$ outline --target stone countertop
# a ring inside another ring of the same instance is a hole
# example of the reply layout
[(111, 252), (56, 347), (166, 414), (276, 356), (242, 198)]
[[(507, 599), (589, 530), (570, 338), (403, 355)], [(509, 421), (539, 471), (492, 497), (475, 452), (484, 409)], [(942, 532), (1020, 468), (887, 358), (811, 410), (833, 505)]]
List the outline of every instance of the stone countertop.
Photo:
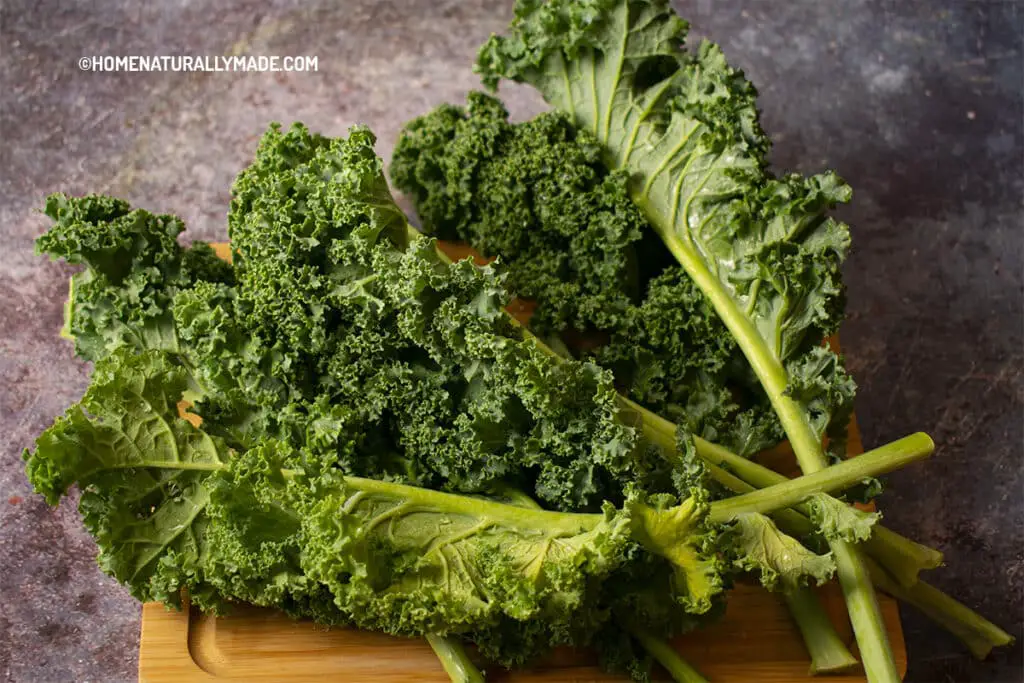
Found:
[[(269, 121), (303, 121), (315, 130), (338, 136), (357, 121), (370, 124), (379, 136), (379, 152), (387, 159), (400, 124), (444, 101), (460, 102), (476, 82), (469, 68), (477, 45), (509, 20), (509, 3), (468, 0), (381, 2), (202, 0), (156, 3), (5, 0), (0, 11), (0, 239), (0, 443), (0, 670), (12, 681), (129, 681), (136, 675), (140, 606), (94, 566), (94, 547), (71, 503), (52, 510), (27, 489), (20, 451), (86, 388), (88, 369), (57, 336), (69, 268), (32, 255), (32, 241), (46, 226), (36, 210), (50, 191), (111, 193), (154, 211), (181, 214), (193, 238), (222, 239), (229, 186)], [(847, 269), (851, 313), (842, 334), (850, 368), (861, 387), (856, 407), (866, 444), (878, 444), (918, 429), (929, 432), (940, 446), (930, 462), (893, 475), (881, 503), (891, 527), (947, 552), (949, 566), (934, 573), (933, 582), (1021, 637), (1024, 580), (1022, 266), (1024, 172), (1022, 43), (1024, 6), (1016, 2), (952, 0), (689, 0), (679, 6), (697, 34), (713, 37), (761, 89), (765, 126), (774, 139), (776, 167), (807, 172), (835, 167), (855, 188), (855, 201), (840, 214), (852, 224), (855, 248)], [(957, 642), (911, 610), (903, 610), (912, 681), (1020, 681), (1021, 644), (984, 663), (973, 662)], [(313, 73), (99, 73), (79, 71), (78, 58), (91, 55), (226, 54), (316, 55), (319, 69)], [(503, 93), (519, 118), (544, 108), (534, 93), (515, 87)]]

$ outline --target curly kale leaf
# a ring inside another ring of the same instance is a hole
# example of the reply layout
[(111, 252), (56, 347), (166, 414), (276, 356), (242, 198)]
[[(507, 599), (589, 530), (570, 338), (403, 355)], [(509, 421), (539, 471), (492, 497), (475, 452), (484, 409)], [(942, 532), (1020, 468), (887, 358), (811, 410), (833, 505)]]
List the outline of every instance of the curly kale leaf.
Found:
[[(713, 572), (724, 567), (714, 555), (714, 531), (703, 522), (706, 507), (690, 502), (668, 507), (650, 507), (634, 494), (620, 510), (607, 505), (596, 515), (550, 512), (384, 481), (346, 476), (301, 450), (271, 437), (246, 450), (236, 450), (177, 416), (178, 404), (190, 381), (171, 353), (120, 349), (98, 362), (95, 379), (83, 400), (40, 437), (34, 453), (26, 453), (30, 482), (54, 503), (75, 483), (83, 490), (81, 508), (87, 527), (97, 537), (101, 567), (127, 585), (138, 598), (180, 605), (179, 590), (188, 589), (193, 605), (218, 611), (237, 601), (277, 608), (330, 623), (347, 623), (400, 635), (457, 634), (482, 643), (505, 664), (527, 659), (554, 645), (587, 643), (618, 613), (629, 613), (650, 598), (632, 594), (650, 587), (604, 582), (621, 573), (668, 577), (679, 590), (677, 605), (696, 614), (706, 612), (722, 584)], [(666, 622), (691, 623), (695, 620), (667, 614), (665, 607), (645, 610), (665, 616)]]
[(133, 210), (124, 201), (96, 195), (74, 198), (55, 193), (48, 198), (43, 212), (56, 222), (51, 229), (37, 240), (36, 251), (75, 264), (84, 264), (88, 268), (72, 277), (66, 313), (66, 333), (74, 339), (76, 352), (86, 360), (97, 360), (118, 346), (126, 344), (138, 349), (153, 348), (176, 350), (178, 343), (170, 310), (174, 293), (202, 281), (231, 283), (232, 271), (205, 243), (197, 242), (185, 249), (176, 240), (185, 227), (177, 217)]
[[(834, 332), (842, 317), (845, 296), (839, 270), (849, 247), (848, 227), (825, 215), (828, 209), (849, 199), (851, 189), (831, 172), (807, 178), (792, 175), (776, 178), (769, 172), (766, 156), (770, 145), (758, 122), (755, 90), (741, 72), (729, 66), (718, 47), (705, 41), (694, 54), (682, 48), (687, 27), (665, 0), (520, 0), (509, 36), (493, 36), (480, 51), (477, 67), (490, 87), (503, 77), (537, 86), (544, 98), (598, 140), (609, 168), (629, 172), (631, 195), (663, 242), (714, 306), (754, 368), (780, 418), (801, 462), (824, 467), (819, 445), (826, 433), (841, 456), (854, 386), (840, 364), (809, 361), (824, 336)], [(805, 375), (813, 366), (815, 382)]]
[(612, 332), (607, 343), (593, 350), (595, 361), (613, 372), (620, 387), (633, 399), (684, 428), (687, 432), (719, 444), (740, 455), (748, 456), (778, 444), (784, 436), (770, 403), (746, 364), (735, 342), (706, 299), (681, 268), (673, 267), (651, 281), (641, 304), (628, 310), (619, 328)]
[[(296, 125), (286, 132), (274, 127), (265, 135), (253, 164), (236, 180), (229, 222), (237, 280), (234, 292), (204, 286), (179, 296), (176, 309), (182, 336), (188, 336), (197, 372), (212, 387), (226, 386), (235, 393), (221, 402), (215, 395), (199, 406), (200, 413), (218, 413), (218, 423), (232, 424), (233, 436), (243, 446), (251, 434), (273, 433), (289, 439), (306, 424), (346, 425), (346, 431), (381, 432), (398, 452), (421, 468), (414, 482), (464, 491), (482, 491), (501, 478), (515, 480), (549, 504), (570, 508), (593, 507), (605, 499), (621, 501), (625, 483), (638, 479), (655, 485), (664, 467), (636, 445), (635, 432), (618, 421), (612, 376), (592, 365), (548, 358), (520, 336), (502, 310), (509, 298), (503, 277), (490, 267), (477, 268), (469, 260), (450, 264), (440, 258), (431, 239), (407, 242), (408, 224), (389, 196), (369, 130), (355, 128), (348, 138), (324, 138)], [(267, 421), (245, 422), (231, 415), (235, 405), (263, 406)], [(357, 452), (348, 462), (351, 473), (376, 476), (389, 472), (365, 466), (374, 459)], [(314, 447), (333, 449), (329, 430), (319, 430)], [(224, 364), (220, 358), (232, 348), (233, 358)], [(294, 416), (299, 427), (284, 424)], [(308, 433), (298, 442), (310, 443)]]
[(735, 342), (703, 294), (678, 266), (661, 272), (664, 265), (648, 244), (638, 242), (647, 222), (630, 197), (627, 174), (606, 171), (595, 138), (585, 130), (577, 131), (565, 113), (547, 113), (525, 123), (512, 124), (499, 100), (474, 91), (464, 109), (446, 105), (407, 124), (396, 147), (390, 171), (396, 185), (412, 196), (426, 231), (449, 240), (465, 240), (485, 256), (498, 256), (512, 291), (538, 304), (529, 324), (540, 334), (576, 329), (594, 331), (599, 341), (592, 357), (614, 372), (618, 387), (639, 402), (683, 425), (687, 430), (746, 454), (777, 444), (782, 435), (767, 400), (750, 373)]
[[(227, 450), (222, 441), (195, 429), (177, 416), (177, 404), (188, 384), (187, 374), (156, 350), (138, 353), (124, 346), (97, 361), (90, 387), (79, 403), (73, 406), (38, 438), (34, 454), (26, 452), (28, 481), (54, 505), (76, 482), (82, 491), (80, 507), (85, 525), (98, 542), (100, 567), (127, 586), (139, 600), (157, 600), (180, 605), (179, 587), (184, 576), (194, 575), (206, 551), (204, 531), (209, 494), (207, 479), (227, 462)], [(199, 590), (202, 580), (197, 578), (195, 587)]]
[(443, 239), (466, 241), (486, 257), (496, 256), (515, 266), (509, 269), (509, 287), (515, 294), (538, 302), (530, 324), (541, 334), (568, 329), (609, 329), (639, 295), (638, 266), (634, 246), (643, 233), (644, 219), (629, 197), (625, 176), (608, 172), (600, 161), (600, 148), (587, 132), (577, 132), (564, 114), (543, 114), (523, 124), (509, 124), (507, 111), (497, 99), (473, 91), (464, 110), (447, 105), (409, 123), (397, 143), (390, 170), (395, 186), (413, 196), (426, 231)]
[[(197, 271), (218, 277), (191, 277), (201, 250), (182, 250), (174, 241), (182, 225), (177, 219), (157, 218), (110, 199), (69, 200), (52, 232), (40, 239), (55, 253), (84, 261), (89, 267), (82, 276), (94, 284), (92, 300), (118, 303), (117, 333), (142, 338), (153, 319), (173, 343), (135, 345), (171, 349), (190, 373), (190, 397), (207, 430), (243, 450), (270, 436), (297, 445), (350, 474), (386, 478), (456, 491), (485, 492), (502, 479), (516, 483), (550, 505), (568, 509), (596, 509), (604, 499), (622, 503), (626, 484), (638, 480), (653, 491), (670, 488), (666, 467), (619, 418), (611, 375), (592, 364), (549, 358), (521, 336), (502, 310), (509, 299), (504, 278), (492, 268), (443, 261), (431, 240), (408, 241), (408, 225), (389, 195), (369, 131), (356, 127), (348, 138), (325, 138), (297, 125), (286, 131), (273, 126), (263, 139), (254, 163), (238, 176), (229, 221), (234, 261)], [(143, 278), (149, 299), (125, 297), (120, 282)], [(128, 245), (109, 259), (107, 244)]]
[[(371, 253), (377, 245), (396, 258), (406, 243), (406, 220), (391, 197), (372, 146), (376, 140), (368, 129), (356, 127), (347, 139), (332, 139), (310, 133), (304, 126), (296, 125), (283, 132), (275, 125), (263, 136), (253, 163), (240, 173), (233, 186), (228, 225), (239, 292), (250, 326), (266, 333), (282, 357), (281, 363), (301, 364), (306, 358), (324, 355), (330, 350), (328, 336), (342, 321), (332, 314), (340, 303), (354, 309), (364, 306), (371, 313), (379, 304), (362, 286), (373, 280)], [(295, 372), (306, 368), (291, 367)]]

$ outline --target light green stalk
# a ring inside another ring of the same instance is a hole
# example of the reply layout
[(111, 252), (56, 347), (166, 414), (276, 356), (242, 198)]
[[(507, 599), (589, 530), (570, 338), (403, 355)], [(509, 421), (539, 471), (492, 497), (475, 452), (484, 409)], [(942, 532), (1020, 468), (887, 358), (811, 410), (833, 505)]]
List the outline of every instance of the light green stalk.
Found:
[(453, 683), (484, 683), (484, 676), (469, 658), (461, 642), (457, 640), (432, 634), (425, 636), (427, 640), (440, 662), (445, 671)]
[(676, 683), (708, 683), (708, 681), (667, 642), (650, 634), (642, 629), (630, 629), (631, 633), (641, 644), (670, 674)]
[[(864, 550), (881, 563), (884, 568), (904, 586), (912, 586), (921, 570), (938, 568), (943, 562), (943, 555), (938, 551), (913, 541), (890, 530), (880, 524), (875, 524), (871, 538), (862, 544)], [(707, 464), (714, 479), (731, 490), (739, 492), (726, 477), (730, 471), (755, 488), (762, 488), (784, 482), (788, 478), (750, 459), (739, 456), (716, 444), (695, 436), (694, 443), (698, 456)], [(675, 451), (677, 426), (627, 398), (622, 398), (623, 409), (636, 417), (648, 439), (669, 453)], [(882, 447), (886, 448), (899, 444), (906, 447), (934, 449), (934, 443), (926, 434), (918, 433)], [(806, 507), (796, 506), (802, 513), (808, 514)]]
[[(1014, 642), (1013, 637), (985, 618), (936, 588), (920, 580), (915, 580), (912, 585), (907, 586), (898, 581), (873, 557), (868, 557), (866, 563), (872, 580), (880, 589), (894, 598), (912, 605), (963, 642), (977, 659), (985, 659), (994, 647), (1009, 645)], [(775, 512), (772, 516), (783, 531), (800, 539), (815, 533), (816, 527), (808, 517), (792, 508)], [(743, 494), (757, 490), (755, 486), (711, 464), (713, 476), (732, 491)]]
[(815, 674), (844, 672), (858, 666), (858, 662), (840, 638), (827, 614), (811, 588), (802, 587), (795, 590), (784, 592), (783, 596), (789, 610), (793, 616), (811, 658), (810, 673)]
[(831, 466), (787, 481), (789, 485), (782, 483), (735, 497), (713, 502), (709, 518), (713, 521), (725, 521), (746, 512), (768, 512), (790, 507), (805, 500), (814, 492), (829, 492), (842, 490), (868, 477), (857, 473), (869, 472), (884, 474), (929, 456), (933, 450), (933, 443), (925, 434), (915, 434)]
[(996, 625), (931, 585), (921, 580), (910, 587), (905, 587), (895, 580), (883, 569), (869, 558), (867, 564), (872, 578), (879, 588), (892, 596), (913, 606), (944, 628), (965, 644), (974, 656), (980, 660), (986, 658), (994, 647), (1011, 645), (1015, 639)]

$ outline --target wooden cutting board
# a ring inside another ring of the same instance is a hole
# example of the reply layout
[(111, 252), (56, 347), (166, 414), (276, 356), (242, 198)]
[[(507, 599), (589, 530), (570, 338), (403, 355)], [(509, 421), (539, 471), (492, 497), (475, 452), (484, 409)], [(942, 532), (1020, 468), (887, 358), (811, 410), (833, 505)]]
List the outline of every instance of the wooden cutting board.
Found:
[[(193, 610), (173, 611), (156, 602), (143, 605), (138, 679), (143, 683), (176, 683), (196, 681), (231, 681), (293, 683), (321, 680), (351, 683), (408, 682), (443, 683), (449, 680), (425, 641), (342, 628), (328, 630), (309, 622), (297, 622), (271, 610), (245, 607), (225, 617), (212, 617)], [(809, 661), (799, 634), (780, 596), (754, 586), (742, 585), (730, 592), (725, 616), (714, 625), (676, 639), (673, 645), (713, 683), (795, 683), (801, 681), (852, 683), (865, 678), (862, 671), (840, 676), (809, 676)], [(625, 680), (600, 671), (591, 652), (561, 649), (534, 669), (510, 672), (491, 667), (486, 680), (497, 682), (542, 683), (581, 683)], [(856, 655), (855, 642), (838, 585), (835, 581), (817, 591), (841, 637)], [(881, 608), (901, 675), (906, 672), (907, 657), (897, 605), (893, 599), (880, 594)], [(850, 425), (849, 454), (864, 452), (855, 419)], [(779, 448), (768, 465), (786, 470), (787, 451)], [(458, 245), (442, 245), (453, 258), (474, 254)], [(511, 307), (520, 320), (529, 317), (529, 306)], [(224, 259), (231, 258), (226, 244), (213, 245)]]

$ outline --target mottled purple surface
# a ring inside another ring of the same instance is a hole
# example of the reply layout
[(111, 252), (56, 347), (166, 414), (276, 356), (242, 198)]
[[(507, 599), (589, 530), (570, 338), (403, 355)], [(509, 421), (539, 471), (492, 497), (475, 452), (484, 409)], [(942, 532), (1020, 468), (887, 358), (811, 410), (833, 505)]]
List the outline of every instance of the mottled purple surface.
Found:
[[(0, 11), (0, 382), (0, 671), (12, 681), (123, 681), (135, 679), (140, 607), (94, 567), (94, 548), (70, 503), (51, 510), (26, 487), (19, 452), (85, 389), (89, 370), (57, 336), (68, 269), (32, 255), (32, 241), (46, 226), (35, 210), (51, 191), (112, 193), (150, 209), (181, 214), (195, 237), (222, 239), (229, 184), (269, 121), (300, 121), (335, 136), (357, 121), (373, 126), (388, 157), (400, 123), (443, 101), (459, 101), (476, 82), (468, 66), (478, 43), (505, 24), (510, 12), (506, 2), (248, 2), (84, 3), (5, 1)], [(1021, 636), (1024, 579), (1022, 265), (1023, 214), (1022, 7), (1018, 2), (815, 0), (695, 0), (678, 4), (698, 33), (716, 39), (761, 88), (765, 123), (777, 143), (773, 158), (780, 168), (806, 172), (835, 167), (856, 189), (854, 204), (842, 214), (853, 225), (855, 252), (849, 263), (850, 319), (842, 332), (850, 366), (861, 386), (857, 407), (866, 444), (874, 445), (918, 429), (930, 432), (940, 446), (930, 463), (893, 475), (882, 503), (890, 526), (946, 551), (949, 565), (929, 578)], [(307, 54), (319, 56), (319, 72), (306, 74), (193, 74), (85, 73), (77, 68), (78, 57), (105, 54)], [(976, 664), (952, 638), (909, 610), (904, 610), (912, 681), (1021, 681), (1021, 645)], [(534, 94), (518, 88), (504, 94), (519, 117), (543, 108)]]

